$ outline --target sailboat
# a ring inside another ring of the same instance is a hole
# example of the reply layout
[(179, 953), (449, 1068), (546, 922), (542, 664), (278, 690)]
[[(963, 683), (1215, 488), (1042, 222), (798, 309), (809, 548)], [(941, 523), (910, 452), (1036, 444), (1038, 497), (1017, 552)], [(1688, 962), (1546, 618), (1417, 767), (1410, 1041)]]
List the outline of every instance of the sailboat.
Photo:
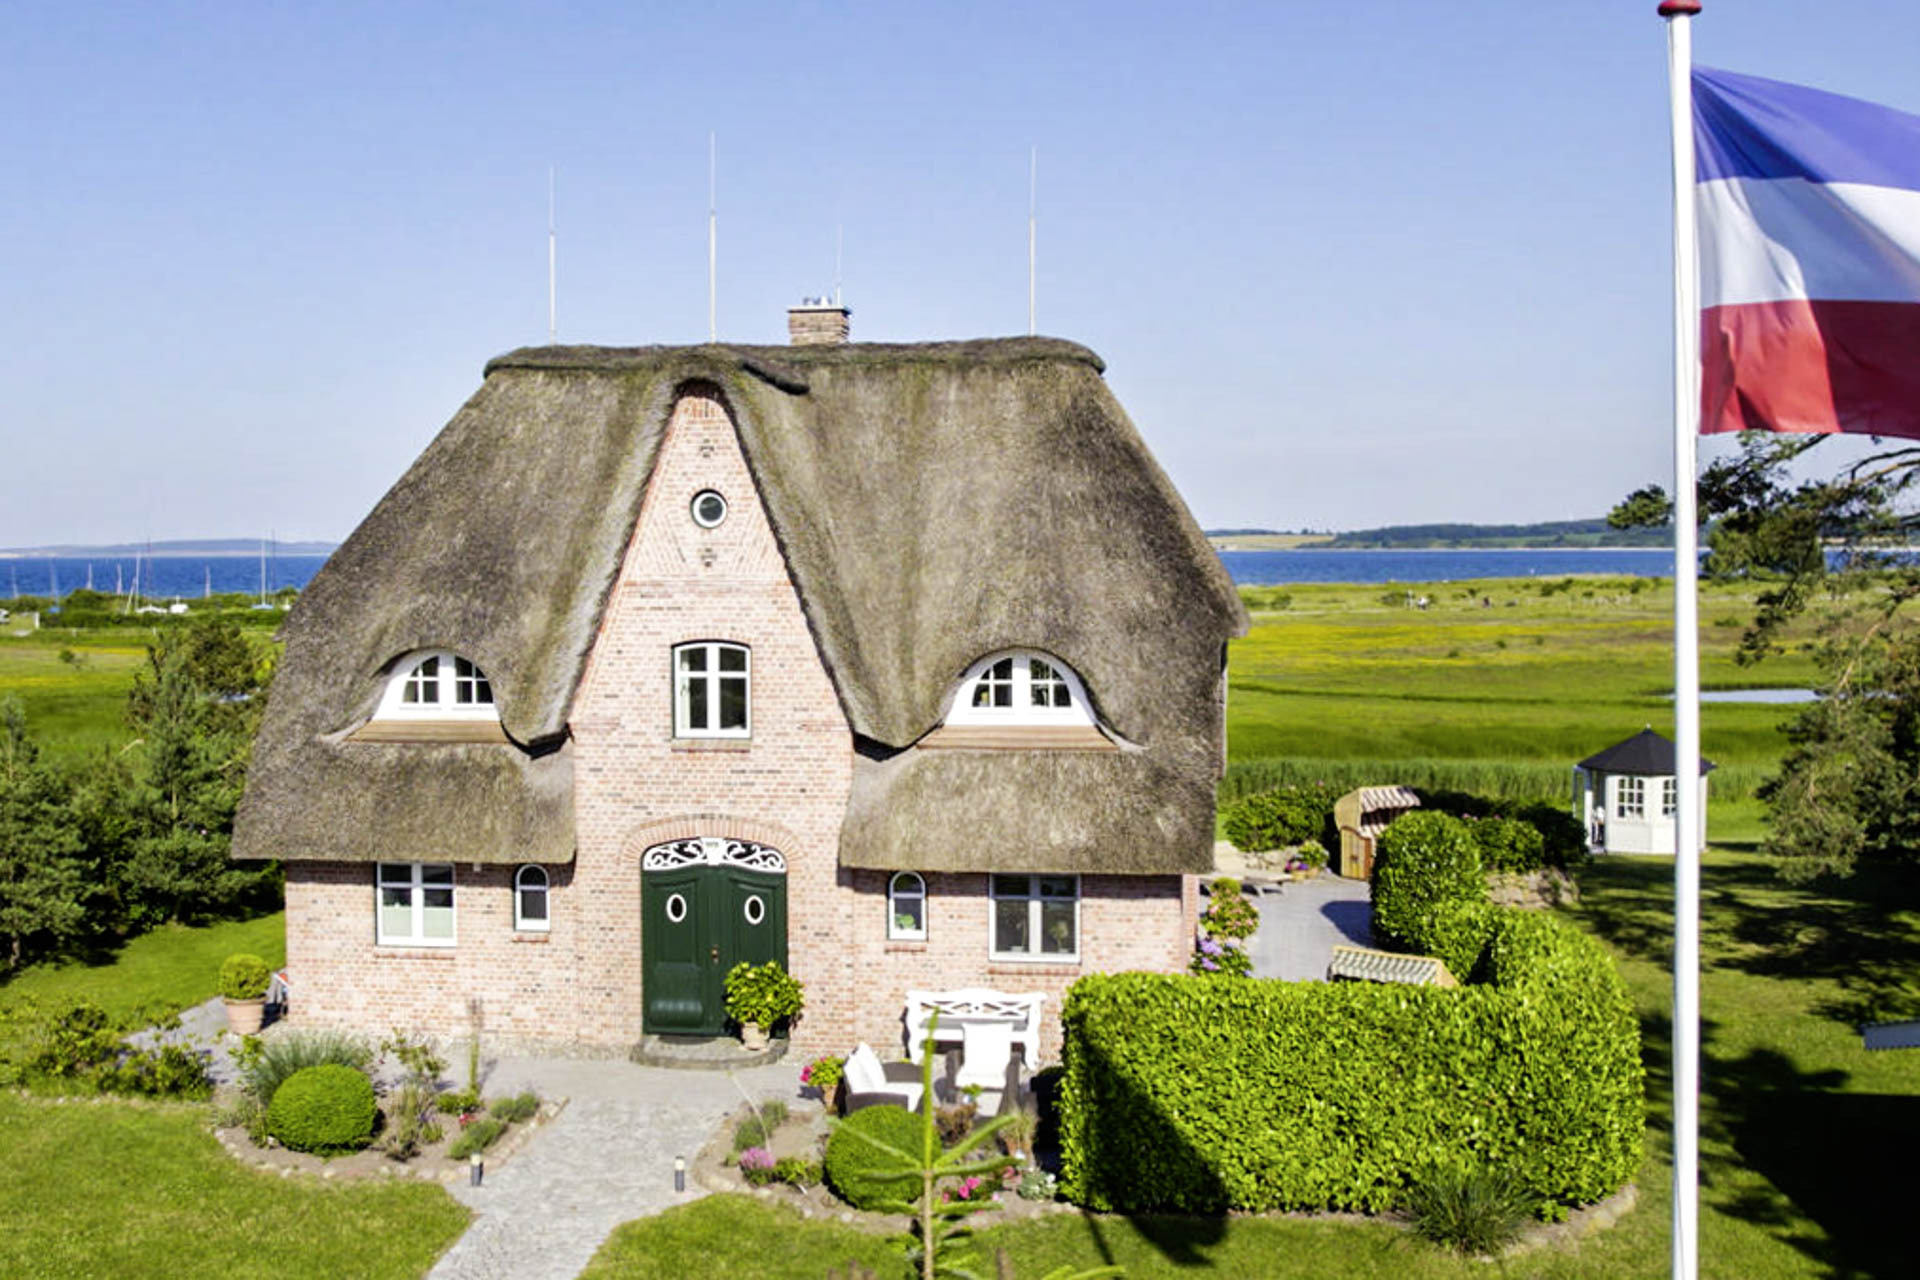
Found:
[(259, 601), (251, 607), (255, 610), (270, 610), (275, 607), (267, 600), (267, 543), (263, 540), (261, 544), (260, 555), (260, 574)]

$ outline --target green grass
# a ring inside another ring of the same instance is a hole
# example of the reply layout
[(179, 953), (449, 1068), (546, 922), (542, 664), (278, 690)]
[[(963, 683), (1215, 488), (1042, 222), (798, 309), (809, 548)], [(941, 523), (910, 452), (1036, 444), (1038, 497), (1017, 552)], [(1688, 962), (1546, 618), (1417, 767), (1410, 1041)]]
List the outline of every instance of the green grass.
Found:
[(470, 1214), (438, 1186), (414, 1183), (336, 1186), (305, 1179), (287, 1180), (243, 1166), (221, 1150), (208, 1130), (206, 1106), (55, 1103), (0, 1094), (0, 1129), (9, 1136), (0, 1172), (0, 1275), (44, 1277), (340, 1277), (418, 1277), (464, 1230)]
[[(144, 633), (129, 629), (97, 632), (48, 630), (17, 638), (0, 628), (0, 700), (13, 695), (22, 702), (30, 732), (50, 757), (80, 755), (96, 748), (122, 745), (129, 736), (125, 722), (125, 702), (135, 674), (145, 662)], [(60, 658), (63, 650), (72, 654), (72, 662)]]
[[(0, 1160), (0, 1276), (417, 1277), (464, 1231), (469, 1214), (439, 1187), (418, 1183), (342, 1186), (283, 1179), (243, 1166), (220, 1149), (208, 1129), (208, 1106), (185, 1103), (138, 1105), (121, 1100), (75, 1100), (64, 1103), (0, 1093), (0, 1131), (7, 1134), (6, 1157)], [(0, 1002), (89, 998), (121, 1018), (153, 1006), (186, 1007), (215, 995), (219, 962), (234, 951), (252, 951), (278, 966), (284, 960), (284, 919), (279, 915), (194, 929), (173, 926), (144, 935), (101, 963), (35, 967), (0, 988)]]
[(227, 956), (237, 953), (257, 954), (274, 969), (285, 965), (285, 912), (196, 928), (169, 924), (129, 941), (117, 953), (94, 960), (30, 966), (0, 986), (0, 1003), (29, 997), (46, 1006), (76, 999), (92, 1000), (115, 1018), (153, 1008), (181, 1009), (201, 1002), (217, 993), (218, 969)]
[[(1228, 720), (1230, 771), (1223, 795), (1238, 795), (1252, 778), (1284, 768), (1290, 781), (1317, 773), (1339, 786), (1395, 781), (1404, 769), (1432, 784), (1490, 791), (1511, 798), (1568, 799), (1572, 764), (1648, 725), (1672, 735), (1671, 590), (1665, 584), (1616, 579), (1575, 579), (1572, 588), (1528, 580), (1386, 588), (1311, 584), (1243, 591), (1255, 621), (1249, 635), (1231, 645)], [(1712, 817), (1752, 795), (1785, 746), (1780, 729), (1793, 709), (1767, 705), (1716, 703), (1703, 707), (1703, 751), (1720, 766), (1710, 790)], [(1741, 628), (1713, 623), (1752, 615), (1751, 591), (1711, 586), (1701, 600), (1702, 683), (1706, 688), (1802, 687), (1815, 680), (1814, 668), (1793, 637), (1790, 652), (1750, 668), (1734, 663)], [(1425, 612), (1382, 602), (1387, 595), (1402, 601), (1409, 590), (1432, 601)], [(1281, 593), (1290, 599), (1285, 610), (1264, 608)]]

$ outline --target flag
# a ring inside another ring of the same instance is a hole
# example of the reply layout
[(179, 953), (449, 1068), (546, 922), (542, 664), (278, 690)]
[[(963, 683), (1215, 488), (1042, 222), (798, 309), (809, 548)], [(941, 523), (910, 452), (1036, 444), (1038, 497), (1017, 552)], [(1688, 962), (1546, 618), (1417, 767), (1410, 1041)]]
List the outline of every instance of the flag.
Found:
[(1920, 118), (1876, 104), (1791, 84), (1698, 67), (1692, 73), (1701, 320), (1701, 433), (1760, 430), (1920, 437)]

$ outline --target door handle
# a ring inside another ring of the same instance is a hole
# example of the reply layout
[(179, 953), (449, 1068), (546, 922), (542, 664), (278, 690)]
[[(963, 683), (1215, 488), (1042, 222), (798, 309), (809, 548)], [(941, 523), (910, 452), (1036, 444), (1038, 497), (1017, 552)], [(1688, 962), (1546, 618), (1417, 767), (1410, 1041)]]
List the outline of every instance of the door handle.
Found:
[(720, 960), (717, 944), (710, 948), (710, 957), (713, 964), (718, 964)]

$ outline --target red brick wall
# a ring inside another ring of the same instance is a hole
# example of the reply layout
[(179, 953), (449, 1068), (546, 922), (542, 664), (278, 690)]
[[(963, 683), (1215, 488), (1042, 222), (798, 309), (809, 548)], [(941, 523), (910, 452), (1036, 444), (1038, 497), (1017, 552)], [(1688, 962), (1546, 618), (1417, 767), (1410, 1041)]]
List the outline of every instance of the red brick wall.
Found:
[[(460, 1034), (470, 996), (483, 999), (491, 1033), (621, 1048), (637, 1042), (641, 1028), (640, 856), (653, 844), (699, 835), (729, 836), (774, 846), (786, 856), (789, 967), (807, 986), (808, 1011), (794, 1033), (799, 1052), (843, 1051), (860, 1038), (886, 1053), (902, 1048), (901, 1009), (906, 989), (987, 986), (1048, 994), (1045, 1055), (1057, 1054), (1059, 996), (1081, 971), (1181, 968), (1190, 949), (1197, 899), (1191, 877), (1083, 877), (1080, 963), (1070, 966), (990, 962), (985, 876), (930, 875), (926, 943), (887, 943), (885, 874), (840, 870), (836, 842), (851, 780), (852, 738), (722, 403), (695, 391), (678, 403), (572, 712), (578, 852), (574, 866), (554, 869), (550, 935), (516, 935), (512, 928), (511, 867), (456, 867), (457, 947), (437, 951), (375, 947), (372, 867), (296, 863), (288, 871), (289, 951), (300, 1023)], [(670, 649), (691, 640), (728, 640), (751, 648), (751, 740), (674, 739)], [(711, 487), (727, 497), (729, 512), (720, 527), (702, 530), (688, 515), (692, 496)]]

